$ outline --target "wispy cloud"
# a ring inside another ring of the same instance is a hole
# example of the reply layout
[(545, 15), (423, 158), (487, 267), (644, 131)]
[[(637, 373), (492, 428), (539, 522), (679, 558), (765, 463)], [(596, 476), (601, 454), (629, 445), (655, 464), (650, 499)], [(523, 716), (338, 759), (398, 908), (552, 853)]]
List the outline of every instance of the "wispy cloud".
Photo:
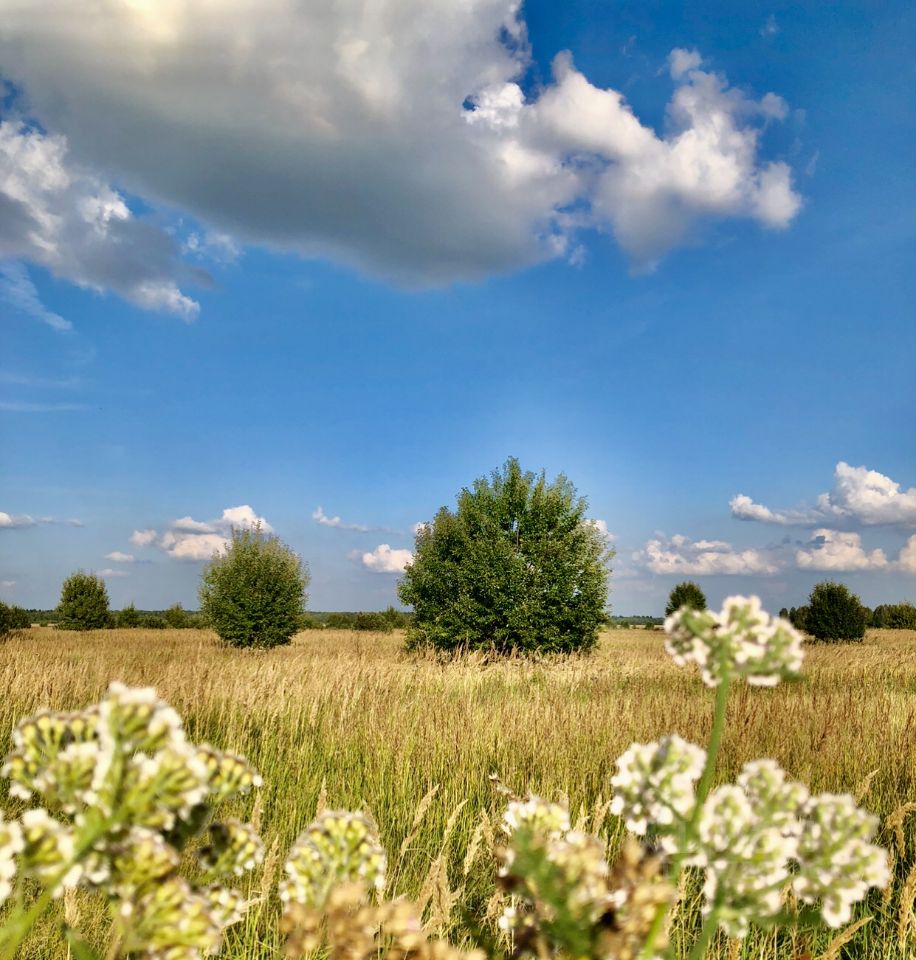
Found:
[(363, 524), (343, 521), (340, 516), (328, 516), (323, 510), (322, 506), (319, 505), (312, 513), (312, 519), (318, 524), (329, 528), (367, 533), (368, 532), (381, 532), (382, 528), (374, 527)]
[(48, 516), (34, 517), (27, 514), (12, 515), (6, 512), (0, 511), (0, 529), (18, 529), (34, 527), (40, 525), (59, 525), (75, 527), (83, 527), (82, 521), (76, 518), (61, 519)]
[(0, 261), (0, 297), (20, 313), (39, 321), (60, 332), (66, 332), (72, 330), (72, 323), (44, 306), (24, 264), (14, 260)]
[(129, 572), (122, 569), (106, 568), (98, 571), (98, 576), (105, 578), (121, 578), (130, 576)]
[(85, 385), (85, 380), (77, 377), (57, 378), (50, 378), (0, 371), (0, 383), (15, 386), (20, 386), (39, 389), (78, 389)]
[(118, 551), (112, 551), (106, 555), (106, 559), (108, 559), (116, 562), (127, 563), (133, 563), (135, 559), (134, 555)]
[(82, 403), (68, 403), (17, 401), (0, 401), (0, 411), (10, 413), (36, 414), (70, 412), (84, 412), (91, 409), (89, 405)]

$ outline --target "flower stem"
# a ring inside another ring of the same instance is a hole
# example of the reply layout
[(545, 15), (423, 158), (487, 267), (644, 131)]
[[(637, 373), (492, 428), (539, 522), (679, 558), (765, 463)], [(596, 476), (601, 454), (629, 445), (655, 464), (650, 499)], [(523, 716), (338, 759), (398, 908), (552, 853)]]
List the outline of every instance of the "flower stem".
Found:
[(718, 924), (718, 908), (713, 908), (706, 917), (701, 928), (700, 933), (691, 950), (688, 960), (703, 960)]
[[(703, 806), (712, 786), (716, 768), (718, 755), (724, 733), (731, 676), (726, 669), (716, 691), (715, 709), (704, 768), (698, 785), (695, 804), (690, 818), (685, 827), (682, 851), (673, 858), (670, 883), (677, 890), (686, 852), (692, 848)], [(640, 954), (641, 960), (647, 960), (654, 956), (654, 945), (663, 928), (668, 911), (668, 903), (659, 905)], [(676, 903), (671, 906), (676, 909)]]

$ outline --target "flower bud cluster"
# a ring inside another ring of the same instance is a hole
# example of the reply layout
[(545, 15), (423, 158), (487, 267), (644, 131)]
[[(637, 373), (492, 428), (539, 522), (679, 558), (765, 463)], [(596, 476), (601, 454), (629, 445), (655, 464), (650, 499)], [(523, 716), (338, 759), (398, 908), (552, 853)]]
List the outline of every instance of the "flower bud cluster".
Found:
[[(217, 884), (200, 888), (178, 875), (184, 852), (196, 852), (197, 866), (209, 879), (240, 875), (261, 861), (262, 843), (250, 826), (233, 819), (223, 823), (210, 822), (210, 806), (260, 784), (260, 778), (242, 758), (187, 742), (178, 714), (150, 689), (135, 689), (113, 682), (99, 704), (77, 713), (42, 712), (18, 724), (2, 771), (10, 780), (10, 795), (34, 805), (12, 823), (0, 817), (0, 903), (7, 898), (19, 877), (35, 879), (53, 896), (78, 885), (101, 892), (114, 904), (123, 928), (124, 950), (155, 958), (187, 960), (218, 949), (224, 927), (240, 919), (247, 904), (239, 892)], [(209, 842), (199, 849), (194, 842), (206, 828)]]
[(542, 956), (560, 954), (634, 958), (658, 905), (670, 899), (669, 887), (660, 881), (656, 864), (627, 848), (613, 868), (607, 861), (605, 843), (598, 836), (571, 828), (566, 808), (531, 795), (526, 801), (511, 801), (502, 819), (508, 847), (498, 853), (500, 887), (510, 896), (498, 921), (499, 927), (514, 938), (515, 955)]
[(771, 686), (783, 678), (797, 674), (801, 667), (803, 652), (801, 636), (788, 621), (770, 615), (763, 611), (758, 597), (733, 596), (726, 599), (720, 612), (682, 607), (665, 620), (666, 650), (680, 667), (692, 661), (698, 665), (704, 684), (711, 687), (717, 687), (726, 676), (742, 676), (752, 685)]
[(369, 892), (378, 892), (384, 889), (387, 863), (386, 854), (379, 841), (375, 827), (363, 813), (343, 811), (325, 811), (317, 817), (298, 839), (291, 850), (285, 866), (285, 879), (280, 883), (279, 896), (284, 903), (297, 903), (310, 907), (322, 907), (333, 889), (342, 884), (358, 884)]
[(783, 770), (771, 759), (746, 764), (735, 783), (714, 788), (696, 812), (695, 786), (704, 763), (705, 752), (674, 737), (653, 744), (635, 744), (618, 760), (618, 771), (612, 780), (615, 792), (611, 808), (634, 833), (644, 835), (651, 830), (660, 837), (663, 849), (705, 872), (705, 910), (715, 909), (720, 925), (730, 937), (744, 938), (753, 922), (766, 922), (778, 914), (789, 886), (803, 903), (821, 902), (820, 912), (827, 926), (837, 926), (849, 920), (852, 905), (862, 899), (871, 887), (883, 887), (889, 880), (886, 852), (871, 843), (877, 824), (875, 818), (857, 807), (851, 797), (826, 794), (811, 797), (805, 785), (788, 780)]
[(610, 809), (613, 814), (623, 818), (628, 829), (640, 836), (645, 836), (651, 827), (662, 836), (674, 832), (692, 812), (696, 801), (695, 789), (704, 767), (707, 752), (676, 735), (671, 735), (649, 744), (633, 743), (617, 762), (617, 772), (610, 778), (614, 793)]

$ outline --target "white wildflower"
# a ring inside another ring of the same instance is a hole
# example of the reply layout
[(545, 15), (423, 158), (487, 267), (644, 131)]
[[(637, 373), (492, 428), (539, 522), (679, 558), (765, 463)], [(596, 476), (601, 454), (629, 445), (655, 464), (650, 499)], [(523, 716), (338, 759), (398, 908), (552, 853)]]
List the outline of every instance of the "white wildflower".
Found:
[(877, 818), (856, 806), (854, 799), (848, 795), (821, 794), (812, 798), (806, 808), (804, 825), (798, 844), (799, 873), (793, 884), (796, 895), (806, 904), (821, 898), (821, 914), (829, 927), (839, 927), (849, 921), (853, 904), (863, 899), (869, 888), (884, 888), (890, 880), (887, 852), (870, 842), (878, 825)]
[(56, 898), (66, 888), (76, 886), (82, 874), (80, 864), (74, 863), (76, 849), (73, 831), (66, 825), (52, 818), (42, 809), (33, 809), (24, 813), (20, 818), (22, 845), (21, 857), (25, 874), (34, 878), (51, 889)]
[(12, 890), (12, 881), (16, 873), (16, 856), (24, 849), (24, 842), (20, 825), (16, 822), (6, 821), (0, 812), (0, 907), (9, 896)]
[(684, 605), (665, 620), (666, 650), (680, 667), (694, 661), (697, 665), (704, 683), (712, 687), (718, 686), (726, 675), (743, 677), (752, 685), (773, 686), (782, 678), (796, 674), (800, 669), (803, 657), (802, 638), (791, 624), (762, 610), (759, 598), (734, 596), (725, 599), (721, 612), (698, 611)]
[(568, 810), (563, 806), (548, 802), (533, 794), (526, 800), (513, 800), (508, 804), (503, 817), (503, 830), (510, 836), (522, 828), (545, 838), (559, 838), (566, 834), (571, 828)]
[(635, 743), (617, 760), (617, 773), (611, 778), (614, 794), (610, 810), (614, 814), (624, 818), (627, 828), (638, 835), (645, 835), (651, 825), (663, 833), (689, 818), (696, 802), (695, 787), (702, 773), (706, 757), (705, 751), (673, 734), (656, 742), (645, 744)]

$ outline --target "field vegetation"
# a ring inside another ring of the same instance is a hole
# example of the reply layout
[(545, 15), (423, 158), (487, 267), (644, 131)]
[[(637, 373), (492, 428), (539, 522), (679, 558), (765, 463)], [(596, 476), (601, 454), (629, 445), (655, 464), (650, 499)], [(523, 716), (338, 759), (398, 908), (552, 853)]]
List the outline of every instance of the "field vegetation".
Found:
[[(552, 661), (470, 658), (456, 663), (404, 653), (400, 632), (308, 631), (269, 653), (227, 649), (207, 630), (112, 630), (78, 633), (35, 627), (0, 644), (0, 730), (5, 738), (15, 722), (43, 706), (75, 709), (98, 699), (112, 678), (133, 685), (152, 685), (185, 717), (190, 737), (246, 755), (265, 778), (259, 800), (240, 800), (236, 814), (256, 821), (269, 849), (264, 868), (252, 879), (252, 896), (275, 887), (283, 856), (320, 806), (366, 810), (376, 819), (390, 857), (393, 892), (419, 898), (431, 926), (448, 933), (463, 906), (483, 913), (493, 890), (494, 872), (487, 839), (506, 802), (489, 778), (493, 772), (518, 793), (529, 789), (549, 799), (568, 798), (574, 821), (581, 816), (616, 848), (623, 839), (622, 826), (606, 812), (615, 760), (631, 744), (674, 732), (701, 744), (707, 739), (713, 713), (709, 693), (693, 671), (679, 670), (664, 652), (662, 635), (653, 631), (605, 630), (593, 655)], [(915, 850), (908, 803), (916, 800), (916, 631), (870, 630), (860, 646), (810, 646), (801, 681), (770, 689), (734, 688), (718, 775), (731, 780), (745, 761), (770, 756), (815, 791), (852, 792), (885, 823), (877, 840), (894, 851), (896, 881), (886, 895), (873, 895), (856, 916), (874, 918), (857, 931), (846, 955), (873, 958), (910, 957), (916, 934), (911, 908), (916, 891)], [(715, 940), (712, 953), (727, 957), (821, 957), (837, 934), (762, 933), (741, 943)], [(276, 958), (280, 952), (276, 905), (269, 897), (230, 933), (223, 955), (235, 958)], [(37, 930), (22, 954), (29, 959), (67, 957), (49, 923)], [(80, 913), (84, 931), (103, 922), (80, 894), (63, 899), (58, 910)], [(17, 803), (5, 796), (0, 801), (12, 814)]]

